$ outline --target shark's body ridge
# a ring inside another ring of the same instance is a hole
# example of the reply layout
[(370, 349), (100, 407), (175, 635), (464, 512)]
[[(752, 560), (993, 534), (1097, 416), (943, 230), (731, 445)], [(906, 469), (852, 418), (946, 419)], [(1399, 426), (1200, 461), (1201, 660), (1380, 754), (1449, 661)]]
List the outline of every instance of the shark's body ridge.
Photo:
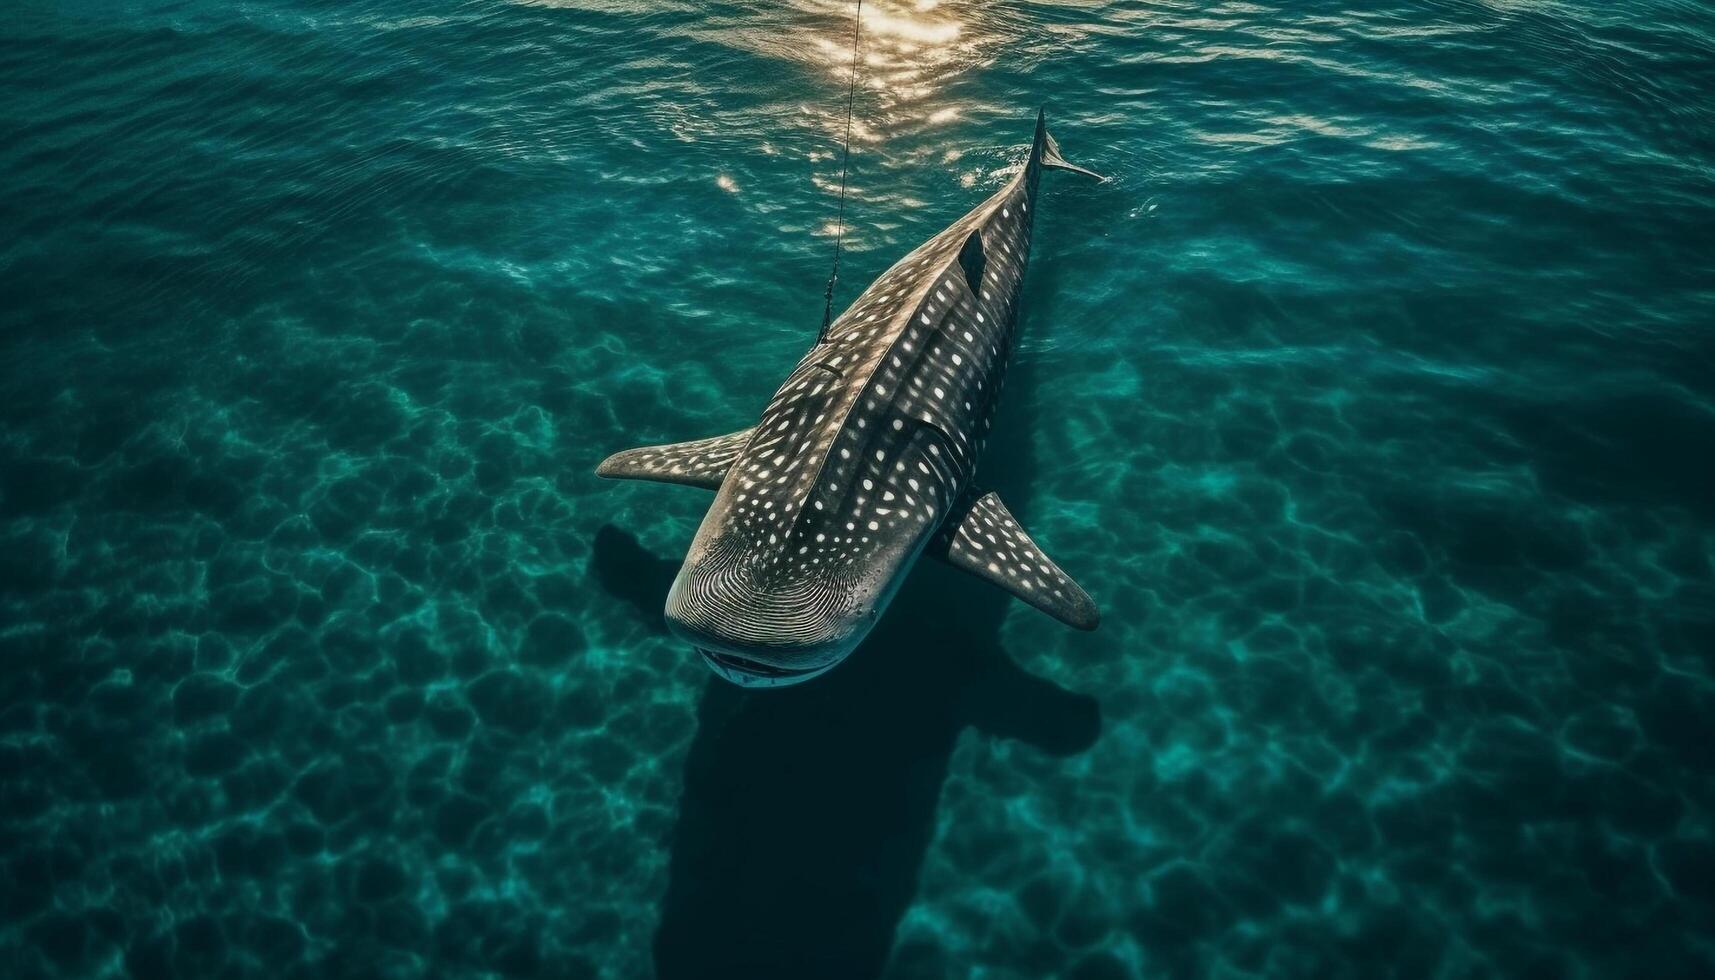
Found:
[(620, 452), (601, 463), (598, 475), (703, 486), (717, 491), (669, 594), (665, 615), (672, 630), (690, 641), (719, 675), (746, 686), (779, 686), (822, 674), (850, 653), (884, 609), (918, 556), (927, 551), (992, 582), (1072, 626), (1093, 630), (1099, 617), (1091, 598), (1034, 544), (995, 496), (972, 490), (974, 470), (990, 428), (1012, 347), (1041, 170), (1052, 167), (1096, 175), (1064, 161), (1040, 114), (1026, 167), (991, 197), (892, 266), (829, 325), (777, 391), (755, 426), (720, 437)]

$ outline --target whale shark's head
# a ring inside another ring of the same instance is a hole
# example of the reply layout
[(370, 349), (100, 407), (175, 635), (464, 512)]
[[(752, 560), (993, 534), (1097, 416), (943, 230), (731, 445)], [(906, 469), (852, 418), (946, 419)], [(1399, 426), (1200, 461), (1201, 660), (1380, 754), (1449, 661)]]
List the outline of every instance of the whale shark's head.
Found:
[(693, 646), (718, 676), (745, 687), (776, 687), (799, 683), (826, 672), (844, 660), (862, 641), (886, 604), (882, 576), (858, 574), (831, 564), (805, 566), (718, 547), (682, 565), (665, 605), (669, 630)]

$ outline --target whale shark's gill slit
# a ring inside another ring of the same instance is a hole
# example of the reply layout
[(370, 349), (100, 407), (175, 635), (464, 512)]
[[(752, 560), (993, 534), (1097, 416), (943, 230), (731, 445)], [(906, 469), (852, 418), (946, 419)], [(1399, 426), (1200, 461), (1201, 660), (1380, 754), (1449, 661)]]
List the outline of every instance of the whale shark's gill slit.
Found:
[(918, 417), (911, 417), (910, 424), (914, 427), (913, 438), (927, 449), (930, 444), (939, 447), (940, 452), (928, 455), (939, 457), (953, 451), (954, 439), (949, 433), (934, 421)]
[(918, 417), (908, 417), (910, 442), (915, 460), (925, 466), (932, 494), (944, 505), (952, 503), (953, 489), (958, 485), (959, 475), (954, 469), (956, 454), (954, 438), (934, 421)]
[(966, 239), (959, 254), (958, 261), (966, 283), (974, 296), (980, 294), (983, 275), (986, 268), (987, 259), (982, 240), (980, 231), (974, 229)]

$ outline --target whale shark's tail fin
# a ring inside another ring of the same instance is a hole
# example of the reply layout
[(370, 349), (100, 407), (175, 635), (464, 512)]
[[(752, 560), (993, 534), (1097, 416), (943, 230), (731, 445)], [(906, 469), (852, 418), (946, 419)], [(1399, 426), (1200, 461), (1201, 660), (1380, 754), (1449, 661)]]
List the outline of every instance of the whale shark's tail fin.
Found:
[(1103, 176), (1083, 167), (1071, 163), (1062, 155), (1056, 139), (1047, 130), (1045, 120), (1045, 110), (1039, 110), (1030, 162), (1044, 167), (1067, 170), (1088, 176), (1100, 181), (1107, 179)]

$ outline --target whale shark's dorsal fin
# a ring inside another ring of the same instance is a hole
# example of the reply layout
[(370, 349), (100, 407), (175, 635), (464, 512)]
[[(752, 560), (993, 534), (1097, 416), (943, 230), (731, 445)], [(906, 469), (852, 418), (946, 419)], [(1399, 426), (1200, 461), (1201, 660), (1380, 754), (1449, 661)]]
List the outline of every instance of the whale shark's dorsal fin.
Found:
[(961, 516), (955, 512), (927, 549), (955, 567), (989, 581), (1066, 624), (1082, 630), (1094, 630), (1101, 616), (1092, 598), (1054, 563), (1018, 524), (995, 493), (985, 493), (974, 501)]
[(735, 459), (741, 454), (755, 430), (754, 427), (725, 435), (692, 441), (630, 449), (610, 456), (597, 467), (596, 475), (614, 479), (631, 479), (693, 486), (708, 489), (718, 489)]
[(961, 249), (958, 260), (967, 285), (974, 297), (980, 295), (982, 277), (986, 266), (986, 255), (981, 236), (980, 230), (972, 230)]

